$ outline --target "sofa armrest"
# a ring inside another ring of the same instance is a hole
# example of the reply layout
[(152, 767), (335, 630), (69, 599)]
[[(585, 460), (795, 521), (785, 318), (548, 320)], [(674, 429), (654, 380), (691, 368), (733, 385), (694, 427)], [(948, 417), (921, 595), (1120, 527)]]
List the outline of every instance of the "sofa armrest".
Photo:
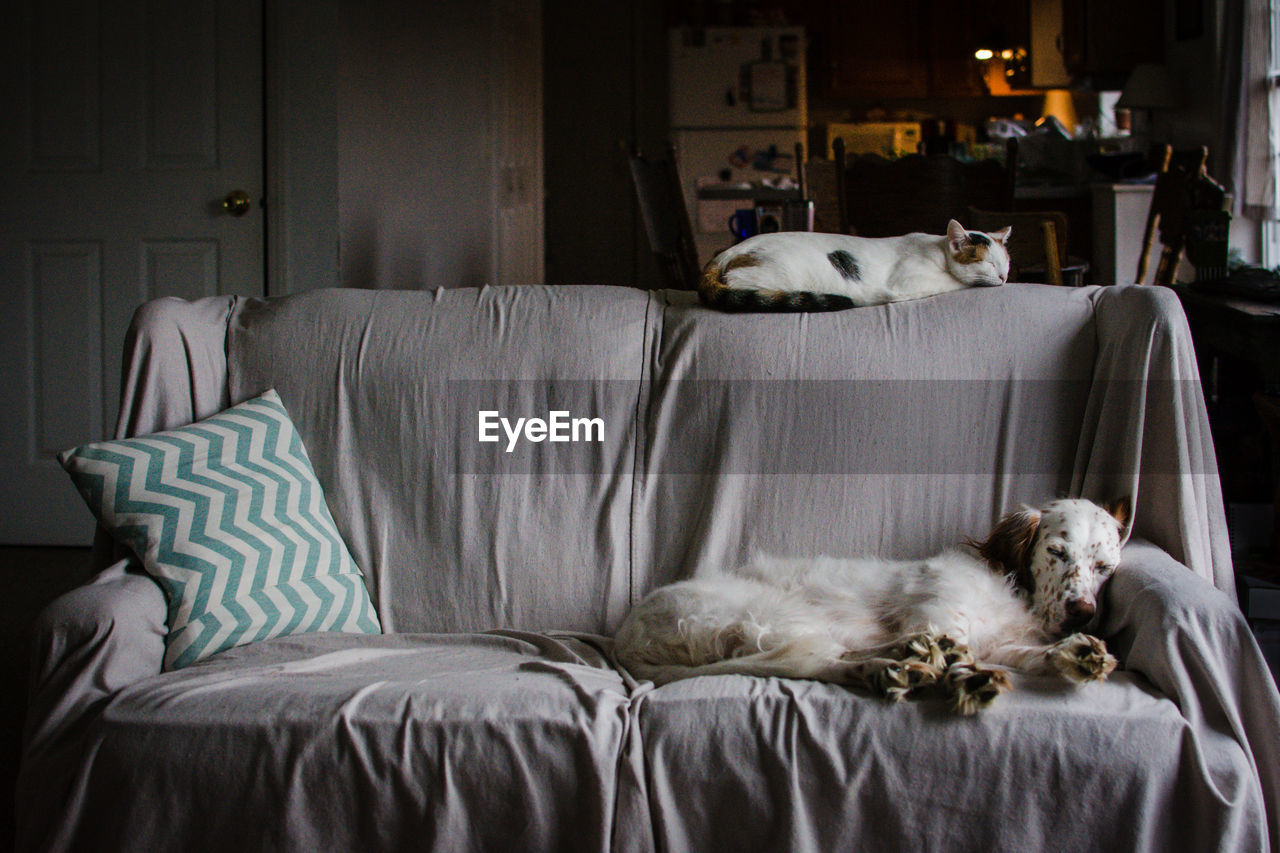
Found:
[(1266, 833), (1275, 849), (1280, 842), (1280, 738), (1280, 695), (1249, 627), (1236, 601), (1147, 541), (1133, 540), (1125, 547), (1120, 568), (1110, 582), (1100, 631), (1128, 670), (1138, 672), (1178, 705), (1182, 715), (1197, 730), (1209, 730), (1238, 743), (1256, 770), (1268, 812)]
[(51, 602), (39, 616), (33, 630), (31, 683), (24, 743), (27, 754), (41, 749), (80, 726), (87, 715), (125, 686), (161, 672), (166, 630), (166, 605), (162, 590), (151, 578), (131, 571), (129, 560), (120, 560), (98, 574), (90, 583), (70, 591)]
[(81, 771), (84, 751), (91, 748), (93, 727), (99, 711), (122, 688), (161, 671), (164, 648), (166, 606), (162, 589), (150, 578), (132, 571), (126, 558), (110, 565), (87, 584), (56, 598), (39, 616), (33, 631), (32, 675), (22, 760), (16, 792), (17, 818), (17, 850), (64, 849), (74, 845), (65, 834), (60, 809), (50, 809), (48, 803), (62, 803), (68, 812), (75, 812), (85, 780)]

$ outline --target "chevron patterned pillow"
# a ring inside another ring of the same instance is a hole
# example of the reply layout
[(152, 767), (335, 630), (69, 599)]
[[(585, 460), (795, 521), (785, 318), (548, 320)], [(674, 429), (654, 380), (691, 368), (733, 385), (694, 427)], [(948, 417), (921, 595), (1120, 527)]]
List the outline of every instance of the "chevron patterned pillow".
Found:
[(89, 444), (61, 453), (59, 459), (98, 520), (119, 541), (131, 548), (164, 590), (168, 604), (165, 669), (178, 669), (227, 648), (282, 635), (321, 631), (380, 634), (381, 628), (359, 570), (337, 531), (303, 444), (277, 393), (272, 390), (196, 424), (147, 436)]

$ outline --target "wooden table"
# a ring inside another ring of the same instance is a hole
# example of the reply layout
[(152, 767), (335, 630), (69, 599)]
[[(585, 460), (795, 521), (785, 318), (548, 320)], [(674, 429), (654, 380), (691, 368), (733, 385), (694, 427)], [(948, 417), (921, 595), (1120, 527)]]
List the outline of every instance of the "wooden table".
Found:
[[(1239, 573), (1244, 572), (1273, 580), (1280, 578), (1280, 303), (1263, 302), (1179, 285), (1173, 289), (1178, 293), (1188, 319), (1202, 372), (1206, 369), (1206, 358), (1215, 360), (1219, 354), (1239, 359), (1255, 367), (1261, 384), (1252, 397), (1257, 414), (1270, 433), (1274, 515), (1270, 555), (1262, 560), (1236, 567)], [(1253, 593), (1240, 595), (1247, 616), (1265, 618), (1262, 613), (1250, 614), (1249, 607)], [(1217, 371), (1211, 368), (1210, 398), (1216, 399), (1216, 389), (1212, 384)], [(1276, 594), (1267, 589), (1260, 597), (1274, 599)], [(1242, 593), (1252, 588), (1244, 583)]]
[(1280, 303), (1261, 302), (1234, 296), (1219, 295), (1185, 286), (1172, 288), (1179, 294), (1199, 354), (1202, 347), (1246, 361), (1257, 369), (1262, 379), (1261, 392), (1269, 396), (1280, 396)]

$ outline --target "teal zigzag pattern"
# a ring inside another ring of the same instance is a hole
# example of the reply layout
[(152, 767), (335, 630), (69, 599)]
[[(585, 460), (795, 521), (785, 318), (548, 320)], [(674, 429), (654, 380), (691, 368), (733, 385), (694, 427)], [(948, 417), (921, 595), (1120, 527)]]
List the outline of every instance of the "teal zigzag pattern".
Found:
[(136, 554), (166, 592), (168, 610), (165, 667), (177, 669), (227, 648), (282, 635), (319, 631), (379, 633), (381, 628), (359, 571), (337, 531), (303, 444), (276, 392), (269, 392), (191, 426), (143, 437), (85, 445), (62, 454), (61, 461), (99, 521)]

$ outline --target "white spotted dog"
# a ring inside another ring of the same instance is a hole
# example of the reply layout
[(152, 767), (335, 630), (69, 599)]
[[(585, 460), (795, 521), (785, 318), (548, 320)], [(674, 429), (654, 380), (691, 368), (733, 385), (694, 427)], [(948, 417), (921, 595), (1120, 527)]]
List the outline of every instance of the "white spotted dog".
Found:
[(1034, 674), (1053, 674), (1078, 683), (1104, 680), (1117, 664), (1101, 639), (1078, 631), (1097, 613), (1100, 587), (1115, 570), (1128, 529), (1130, 506), (1127, 497), (1103, 507), (1083, 499), (1057, 500), (1038, 510), (1027, 508), (1004, 517), (984, 541), (967, 540), (972, 551), (953, 550), (923, 561), (886, 561), (878, 559), (784, 558), (761, 556), (733, 572), (715, 572), (654, 590), (629, 613), (616, 636), (616, 657), (635, 677), (661, 684), (695, 676), (721, 674), (805, 678), (870, 689), (894, 701), (941, 692), (959, 713), (972, 714), (1012, 687), (1006, 667)]

